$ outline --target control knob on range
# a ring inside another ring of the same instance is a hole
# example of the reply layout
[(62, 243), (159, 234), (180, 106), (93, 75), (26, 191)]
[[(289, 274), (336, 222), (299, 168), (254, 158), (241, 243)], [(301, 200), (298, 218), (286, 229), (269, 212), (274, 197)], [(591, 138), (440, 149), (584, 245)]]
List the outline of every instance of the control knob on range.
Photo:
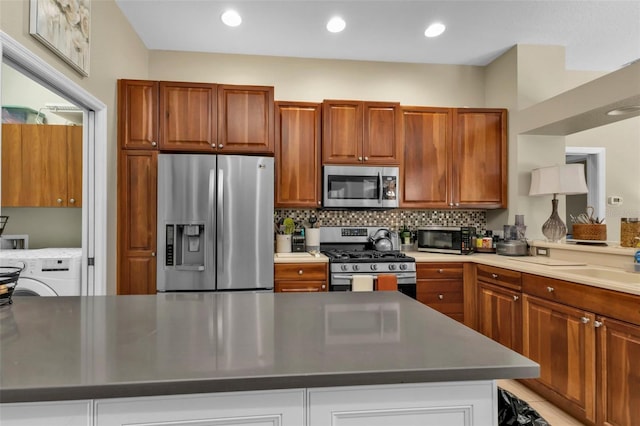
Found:
[(359, 266), (357, 265), (353, 265), (353, 269), (354, 271), (358, 271), (359, 270)]
[(376, 269), (377, 271), (378, 265), (376, 264), (371, 264), (370, 267), (370, 269), (375, 271)]
[(389, 266), (389, 270), (394, 270), (396, 269), (396, 265), (394, 264), (390, 264)]
[(342, 264), (344, 265), (341, 265), (341, 270), (343, 271), (347, 271), (348, 268), (346, 264)]
[(402, 270), (406, 270), (407, 268), (407, 264), (400, 264), (399, 267)]

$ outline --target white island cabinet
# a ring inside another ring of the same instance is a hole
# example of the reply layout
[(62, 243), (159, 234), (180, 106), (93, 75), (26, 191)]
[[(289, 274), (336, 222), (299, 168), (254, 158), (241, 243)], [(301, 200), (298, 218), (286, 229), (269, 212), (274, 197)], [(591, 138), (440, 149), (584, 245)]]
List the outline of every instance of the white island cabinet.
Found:
[(133, 425), (156, 426), (299, 426), (305, 425), (304, 412), (304, 389), (246, 392), (239, 392), (159, 397), (145, 397), (99, 400), (95, 402), (95, 426), (116, 426)]
[(79, 400), (77, 401), (62, 401), (40, 402), (16, 403), (4, 403), (0, 405), (0, 425), (5, 426), (34, 426), (38, 425), (55, 426), (89, 426), (93, 425), (93, 421), (92, 400)]

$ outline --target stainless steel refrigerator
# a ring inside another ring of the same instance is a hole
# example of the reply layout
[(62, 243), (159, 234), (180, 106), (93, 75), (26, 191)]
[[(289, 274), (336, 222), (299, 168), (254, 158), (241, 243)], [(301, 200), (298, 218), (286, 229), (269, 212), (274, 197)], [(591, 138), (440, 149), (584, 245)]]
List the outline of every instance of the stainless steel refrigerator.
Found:
[(186, 154), (158, 154), (157, 225), (158, 244), (157, 281), (158, 291), (200, 291), (273, 290), (273, 234), (274, 190), (274, 158), (249, 156)]

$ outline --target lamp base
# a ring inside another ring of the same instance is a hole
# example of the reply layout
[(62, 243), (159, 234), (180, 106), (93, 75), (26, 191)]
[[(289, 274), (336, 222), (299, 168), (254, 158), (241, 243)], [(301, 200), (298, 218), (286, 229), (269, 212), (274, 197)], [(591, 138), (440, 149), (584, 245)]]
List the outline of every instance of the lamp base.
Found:
[(565, 224), (560, 217), (557, 210), (558, 206), (558, 200), (554, 197), (552, 200), (552, 211), (551, 215), (547, 221), (543, 224), (542, 228), (542, 232), (549, 242), (559, 242), (561, 239), (566, 237), (567, 229)]

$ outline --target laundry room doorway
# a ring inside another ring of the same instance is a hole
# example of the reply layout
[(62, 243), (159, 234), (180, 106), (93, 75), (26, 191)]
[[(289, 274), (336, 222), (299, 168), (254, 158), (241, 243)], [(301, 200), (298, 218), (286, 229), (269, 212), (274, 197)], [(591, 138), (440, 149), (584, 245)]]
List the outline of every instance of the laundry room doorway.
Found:
[(599, 147), (566, 147), (565, 152), (565, 162), (568, 164), (583, 164), (585, 168), (585, 176), (588, 190), (587, 194), (566, 195), (566, 214), (565, 221), (567, 225), (567, 230), (569, 237), (572, 233), (572, 226), (571, 215), (576, 217), (582, 213), (586, 213), (588, 207), (593, 207), (593, 216), (599, 218), (604, 218), (606, 214), (606, 160), (605, 155), (606, 149)]

